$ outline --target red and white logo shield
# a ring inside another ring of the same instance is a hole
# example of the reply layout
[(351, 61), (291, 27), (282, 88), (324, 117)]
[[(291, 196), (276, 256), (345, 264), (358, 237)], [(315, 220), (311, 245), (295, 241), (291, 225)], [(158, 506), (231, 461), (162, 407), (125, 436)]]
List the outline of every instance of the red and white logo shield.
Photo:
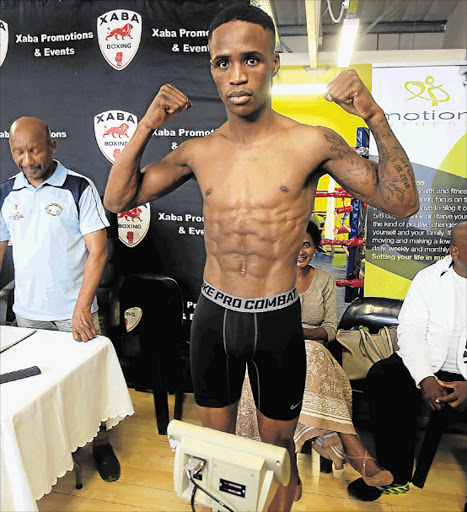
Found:
[(142, 32), (142, 16), (136, 12), (122, 9), (117, 9), (106, 13), (98, 17), (97, 22), (97, 31), (99, 44), (102, 54), (111, 67), (117, 70), (122, 70), (130, 63), (136, 54), (140, 44)]
[(125, 212), (119, 213), (117, 217), (118, 227), (118, 232), (119, 240), (128, 247), (134, 247), (139, 244), (146, 235), (148, 231), (150, 222), (150, 203), (145, 204)]
[(9, 33), (8, 28), (8, 24), (2, 20), (0, 20), (0, 68), (3, 63), (6, 57), (8, 51)]
[(124, 318), (126, 330), (128, 332), (132, 331), (139, 323), (141, 320), (143, 313), (142, 309), (138, 307), (132, 307), (125, 310), (124, 314)]
[(113, 164), (116, 159), (128, 142), (136, 129), (138, 120), (134, 114), (119, 110), (110, 110), (101, 113), (94, 116), (94, 130), (97, 143), (104, 156)]

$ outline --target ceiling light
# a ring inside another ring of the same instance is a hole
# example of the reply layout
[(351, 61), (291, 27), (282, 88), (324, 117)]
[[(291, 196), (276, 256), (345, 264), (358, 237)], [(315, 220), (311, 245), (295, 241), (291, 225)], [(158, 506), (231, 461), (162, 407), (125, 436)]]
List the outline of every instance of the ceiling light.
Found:
[(327, 83), (312, 83), (308, 84), (304, 83), (288, 84), (281, 84), (275, 83), (272, 87), (272, 95), (323, 95), (327, 90)]
[(346, 18), (343, 23), (341, 34), (340, 44), (338, 53), (337, 62), (337, 67), (345, 68), (349, 66), (357, 34), (359, 23), (359, 18)]

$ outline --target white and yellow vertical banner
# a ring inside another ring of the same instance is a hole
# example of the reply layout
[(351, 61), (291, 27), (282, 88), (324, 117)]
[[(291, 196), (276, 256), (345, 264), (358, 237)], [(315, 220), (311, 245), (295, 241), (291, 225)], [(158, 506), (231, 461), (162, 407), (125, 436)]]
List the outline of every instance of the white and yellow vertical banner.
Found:
[[(373, 208), (369, 208), (368, 220), (365, 277), (365, 295), (397, 298), (404, 299), (412, 279), (418, 271), (446, 255), (452, 226), (467, 219), (467, 175), (466, 171), (467, 151), (466, 129), (467, 65), (445, 65), (417, 67), (373, 67), (372, 90), (373, 97), (383, 109), (393, 131), (405, 150), (413, 167), (420, 198), (420, 211), (408, 219), (396, 219)], [(370, 158), (378, 159), (376, 145), (373, 139), (370, 144)], [(402, 183), (400, 188), (393, 192), (403, 198), (404, 188)]]

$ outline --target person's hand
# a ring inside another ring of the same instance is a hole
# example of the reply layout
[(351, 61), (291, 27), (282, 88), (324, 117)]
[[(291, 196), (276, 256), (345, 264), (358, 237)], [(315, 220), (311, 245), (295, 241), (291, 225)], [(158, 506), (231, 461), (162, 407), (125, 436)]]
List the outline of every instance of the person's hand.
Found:
[(92, 313), (91, 313), (90, 309), (82, 309), (75, 307), (73, 314), (72, 321), (72, 334), (75, 341), (81, 342), (86, 342), (96, 337), (97, 333), (96, 329), (94, 325)]
[(455, 409), (459, 411), (463, 411), (467, 409), (467, 382), (459, 381), (448, 382), (442, 381), (438, 381), (439, 386), (440, 385), (448, 391), (448, 394), (444, 396), (437, 399), (436, 402), (441, 405), (446, 405)]
[(423, 402), (433, 411), (438, 411), (442, 409), (442, 405), (438, 401), (440, 398), (445, 396), (449, 392), (445, 388), (440, 385), (438, 380), (435, 377), (431, 376), (424, 379), (420, 384)]
[(141, 121), (147, 124), (150, 129), (154, 130), (163, 125), (169, 122), (181, 112), (187, 110), (191, 107), (191, 103), (187, 96), (175, 87), (169, 84), (165, 84), (160, 89)]
[(356, 115), (365, 120), (367, 120), (377, 113), (382, 113), (381, 109), (375, 101), (355, 70), (350, 69), (342, 72), (328, 85), (327, 90), (323, 98), (330, 102), (334, 102), (350, 114)]

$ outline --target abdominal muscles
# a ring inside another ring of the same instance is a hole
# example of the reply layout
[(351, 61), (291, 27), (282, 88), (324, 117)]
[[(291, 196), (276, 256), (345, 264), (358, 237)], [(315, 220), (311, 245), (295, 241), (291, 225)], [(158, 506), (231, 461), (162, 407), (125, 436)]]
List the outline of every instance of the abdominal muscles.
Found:
[(295, 285), (296, 273), (296, 261), (311, 210), (308, 194), (301, 194), (294, 200), (282, 193), (268, 204), (254, 203), (250, 200), (249, 205), (228, 203), (212, 205), (211, 201), (205, 201), (204, 211), (205, 219), (205, 238), (207, 258), (204, 276), (209, 283), (230, 294), (243, 297), (266, 297), (290, 290)]

